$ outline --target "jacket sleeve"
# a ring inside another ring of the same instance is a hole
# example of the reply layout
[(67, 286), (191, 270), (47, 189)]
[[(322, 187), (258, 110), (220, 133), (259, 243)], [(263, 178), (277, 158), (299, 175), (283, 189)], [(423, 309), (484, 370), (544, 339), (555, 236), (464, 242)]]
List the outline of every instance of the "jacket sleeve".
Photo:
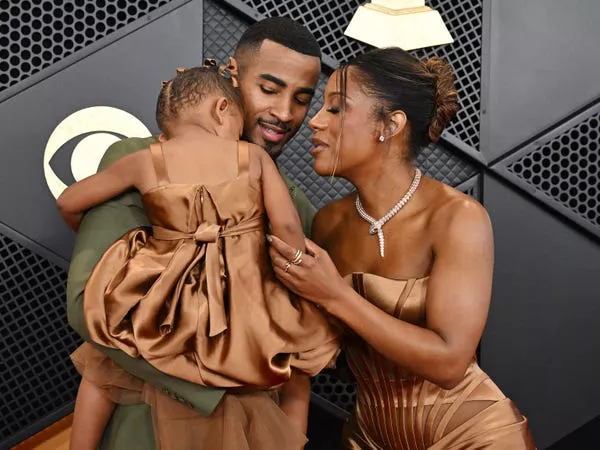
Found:
[(302, 190), (288, 177), (282, 173), (282, 177), (286, 184), (293, 202), (299, 214), (302, 226), (305, 236), (310, 238), (311, 236), (312, 223), (317, 210)]

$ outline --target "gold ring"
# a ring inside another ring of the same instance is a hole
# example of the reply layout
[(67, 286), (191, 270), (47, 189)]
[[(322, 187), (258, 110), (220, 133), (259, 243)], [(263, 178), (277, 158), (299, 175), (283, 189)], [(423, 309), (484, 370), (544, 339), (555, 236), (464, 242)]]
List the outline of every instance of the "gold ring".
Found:
[(302, 261), (302, 256), (303, 252), (302, 251), (298, 249), (292, 261), (290, 261), (292, 265), (293, 264), (296, 265), (300, 265)]
[(292, 264), (291, 262), (287, 261), (285, 267), (284, 266), (284, 271), (287, 273)]

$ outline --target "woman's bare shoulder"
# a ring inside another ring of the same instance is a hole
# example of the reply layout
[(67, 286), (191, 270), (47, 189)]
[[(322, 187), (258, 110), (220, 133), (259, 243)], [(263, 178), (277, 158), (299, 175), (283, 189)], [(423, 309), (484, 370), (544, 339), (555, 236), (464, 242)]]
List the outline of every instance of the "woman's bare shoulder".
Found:
[(464, 235), (472, 233), (479, 233), (491, 234), (491, 223), (490, 218), (485, 208), (480, 202), (458, 190), (442, 183), (436, 182), (437, 183), (432, 209), (430, 223), (435, 234), (439, 237), (445, 238), (451, 235), (456, 234)]
[(355, 193), (351, 193), (345, 197), (331, 202), (319, 209), (314, 218), (312, 230), (313, 240), (318, 243), (322, 243), (326, 241), (328, 237), (338, 229), (345, 221), (345, 217), (354, 209), (354, 203)]

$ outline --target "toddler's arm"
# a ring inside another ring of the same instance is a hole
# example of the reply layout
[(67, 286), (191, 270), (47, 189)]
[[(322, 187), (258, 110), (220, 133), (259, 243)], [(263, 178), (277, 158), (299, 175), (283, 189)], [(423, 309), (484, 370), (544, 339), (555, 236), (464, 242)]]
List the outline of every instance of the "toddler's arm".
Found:
[(305, 251), (304, 236), (299, 216), (290, 196), (288, 189), (271, 157), (261, 148), (254, 145), (250, 145), (253, 152), (258, 154), (261, 165), (261, 177), (263, 189), (263, 197), (266, 213), (272, 226), (272, 233), (293, 247)]
[(57, 206), (65, 222), (77, 232), (85, 211), (110, 199), (136, 186), (139, 171), (137, 169), (141, 162), (141, 152), (136, 152), (120, 159), (106, 169), (71, 185), (57, 198)]
[(302, 433), (306, 434), (307, 430), (307, 422), (310, 398), (310, 381), (308, 375), (297, 370), (293, 369), (291, 378), (287, 383), (283, 385), (280, 391), (280, 406), (282, 410), (296, 425)]

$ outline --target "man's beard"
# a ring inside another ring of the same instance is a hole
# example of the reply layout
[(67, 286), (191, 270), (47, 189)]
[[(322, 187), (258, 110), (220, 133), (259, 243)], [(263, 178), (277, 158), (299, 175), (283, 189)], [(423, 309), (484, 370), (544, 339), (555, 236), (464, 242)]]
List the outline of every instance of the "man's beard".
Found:
[[(273, 150), (273, 149), (276, 145), (276, 144), (269, 141), (264, 141), (263, 148), (267, 153), (273, 157), (275, 156)], [(281, 148), (276, 153), (276, 154), (281, 153)]]
[(286, 143), (296, 134), (297, 130), (294, 131), (289, 125), (281, 122), (273, 122), (259, 119), (256, 123), (256, 127), (252, 130), (260, 130), (261, 124), (271, 125), (280, 129), (286, 134), (291, 134), (284, 142), (276, 143), (266, 140), (263, 138), (260, 143), (255, 141), (252, 136), (247, 136), (245, 132), (241, 138), (261, 147), (270, 155), (273, 160), (276, 160), (281, 154)]

